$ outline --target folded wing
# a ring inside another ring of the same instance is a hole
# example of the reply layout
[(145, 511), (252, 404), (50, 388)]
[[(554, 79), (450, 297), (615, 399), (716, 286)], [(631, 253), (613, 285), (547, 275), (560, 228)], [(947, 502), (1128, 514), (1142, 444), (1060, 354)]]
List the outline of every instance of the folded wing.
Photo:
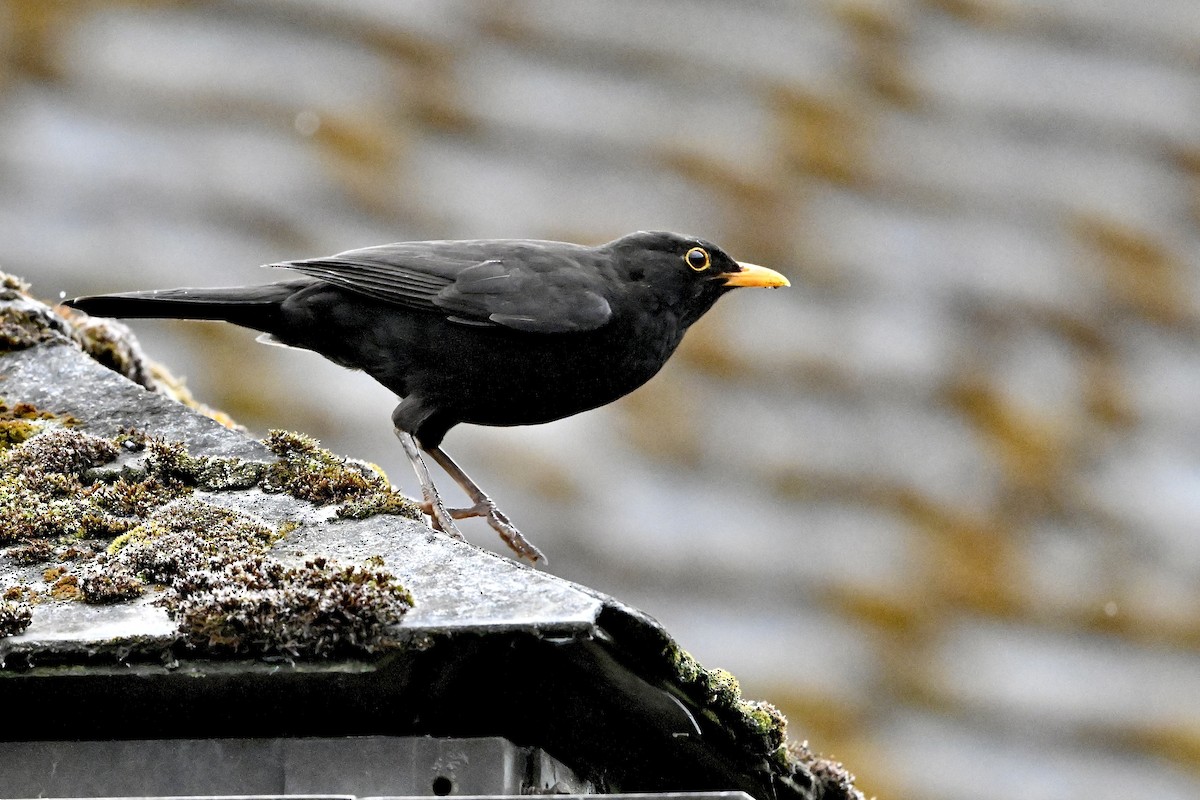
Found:
[[(456, 242), (408, 242), (353, 250), (326, 258), (279, 263), (268, 266), (286, 268), (378, 300), (424, 312), (439, 313), (452, 322), (483, 327), (501, 327), (533, 333), (562, 333), (591, 331), (604, 325), (612, 315), (601, 276), (578, 260), (558, 255), (530, 256), (529, 249), (538, 243)], [(520, 260), (505, 252), (507, 247), (524, 247)]]

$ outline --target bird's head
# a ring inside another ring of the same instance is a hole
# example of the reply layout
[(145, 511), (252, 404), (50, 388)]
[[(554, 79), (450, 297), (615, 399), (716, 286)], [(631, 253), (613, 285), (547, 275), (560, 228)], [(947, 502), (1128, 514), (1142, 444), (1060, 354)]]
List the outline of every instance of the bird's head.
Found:
[(685, 324), (691, 324), (710, 308), (725, 293), (737, 287), (760, 287), (773, 288), (790, 286), (788, 279), (778, 272), (758, 265), (736, 261), (714, 244), (703, 239), (669, 232), (643, 231), (625, 236), (606, 245), (616, 255), (622, 279), (632, 285), (644, 282), (679, 313)]

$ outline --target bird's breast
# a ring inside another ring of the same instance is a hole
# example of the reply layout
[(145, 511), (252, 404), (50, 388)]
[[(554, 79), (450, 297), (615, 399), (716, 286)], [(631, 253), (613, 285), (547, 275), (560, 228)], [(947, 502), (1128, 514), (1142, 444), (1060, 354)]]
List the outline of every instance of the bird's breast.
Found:
[[(465, 343), (454, 349), (453, 364), (442, 361), (442, 372), (428, 376), (443, 404), (453, 407), (462, 421), (488, 425), (534, 424), (554, 420), (607, 404), (643, 385), (661, 369), (678, 344), (683, 333), (665, 322), (649, 325), (645, 319), (640, 325), (611, 325), (594, 332), (556, 335), (506, 334), (494, 337), (487, 347), (478, 347)], [(474, 331), (463, 336), (481, 336), (486, 332)]]

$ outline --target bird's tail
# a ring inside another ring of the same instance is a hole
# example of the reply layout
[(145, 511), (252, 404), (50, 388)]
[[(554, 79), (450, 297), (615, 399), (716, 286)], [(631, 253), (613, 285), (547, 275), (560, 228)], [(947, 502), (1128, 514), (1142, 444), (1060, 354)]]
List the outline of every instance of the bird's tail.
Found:
[(271, 332), (277, 328), (281, 303), (309, 282), (297, 281), (256, 286), (219, 288), (187, 288), (120, 293), (80, 297), (63, 302), (68, 306), (95, 316), (129, 318), (153, 318), (219, 320), (262, 331)]

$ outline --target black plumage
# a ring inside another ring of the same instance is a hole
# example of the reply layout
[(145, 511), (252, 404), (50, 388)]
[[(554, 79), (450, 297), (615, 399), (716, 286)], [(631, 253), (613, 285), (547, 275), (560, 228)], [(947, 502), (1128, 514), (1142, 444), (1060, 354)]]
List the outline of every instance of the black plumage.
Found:
[[(645, 383), (665, 364), (687, 329), (723, 295), (737, 286), (787, 286), (787, 279), (770, 269), (736, 262), (709, 241), (671, 233), (638, 232), (597, 247), (533, 240), (489, 240), (406, 242), (352, 250), (329, 257), (271, 264), (300, 273), (304, 277), (263, 286), (149, 291), (75, 298), (66, 305), (100, 316), (223, 320), (263, 332), (272, 341), (317, 352), (345, 367), (364, 370), (402, 399), (392, 414), (395, 429), (421, 480), (426, 508), (437, 526), (457, 535), (454, 517), (484, 516), (518, 554), (536, 561), (540, 556), (469, 477), (439, 447), (447, 431), (458, 423), (505, 426), (543, 423), (609, 403)], [(472, 507), (445, 509), (425, 469), (420, 449), (432, 456), (472, 496)]]

